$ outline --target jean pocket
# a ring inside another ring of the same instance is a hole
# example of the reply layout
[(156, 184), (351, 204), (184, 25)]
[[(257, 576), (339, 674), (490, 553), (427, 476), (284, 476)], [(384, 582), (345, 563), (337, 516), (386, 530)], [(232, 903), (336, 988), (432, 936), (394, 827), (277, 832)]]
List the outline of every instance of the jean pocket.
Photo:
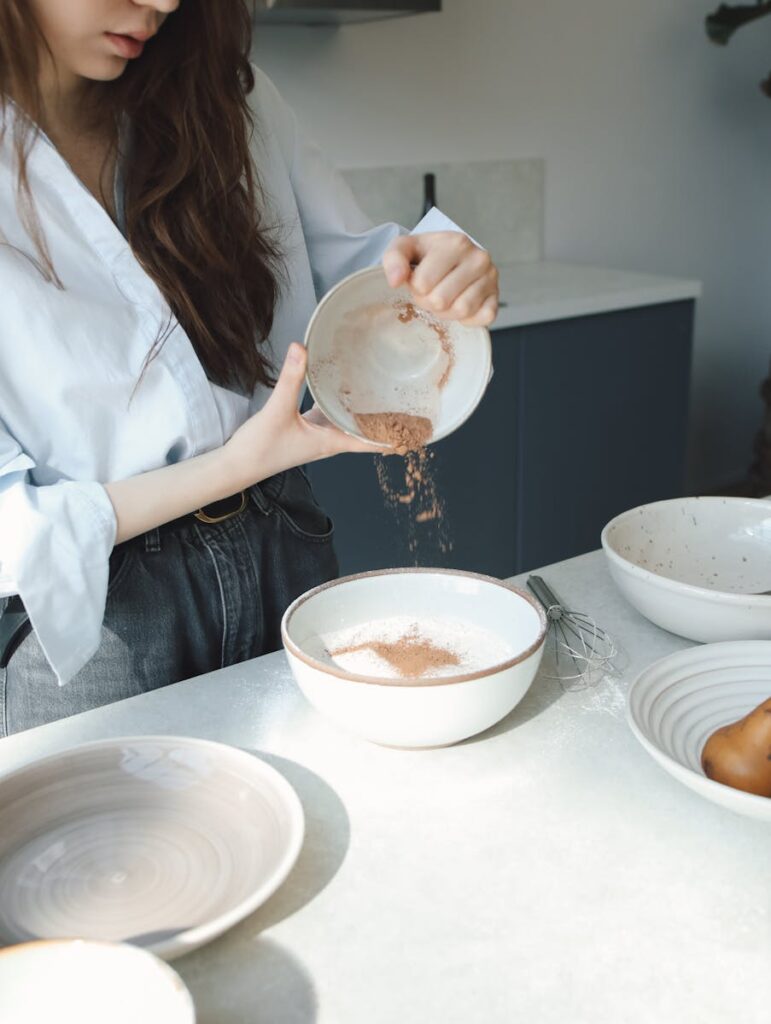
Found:
[(275, 503), (276, 509), (290, 530), (302, 539), (318, 543), (330, 542), (334, 534), (334, 524), (315, 499), (310, 483), (306, 475), (297, 468), (288, 473), (279, 498)]

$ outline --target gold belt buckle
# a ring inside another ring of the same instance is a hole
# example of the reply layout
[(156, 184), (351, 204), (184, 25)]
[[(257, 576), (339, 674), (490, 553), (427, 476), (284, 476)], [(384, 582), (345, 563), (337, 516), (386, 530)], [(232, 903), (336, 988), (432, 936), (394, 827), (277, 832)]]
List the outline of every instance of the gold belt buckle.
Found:
[(238, 507), (221, 515), (211, 516), (202, 509), (197, 510), (193, 514), (196, 519), (208, 524), (214, 524), (228, 520), (230, 518), (243, 512), (247, 504), (247, 495), (246, 491), (242, 491), (240, 495), (240, 503)]

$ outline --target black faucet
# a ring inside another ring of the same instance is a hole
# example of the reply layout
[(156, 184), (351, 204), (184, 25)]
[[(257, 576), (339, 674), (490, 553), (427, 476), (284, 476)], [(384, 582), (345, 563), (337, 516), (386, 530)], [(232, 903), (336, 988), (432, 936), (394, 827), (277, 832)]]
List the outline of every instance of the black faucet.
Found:
[(421, 216), (425, 216), (436, 204), (435, 187), (435, 175), (432, 173), (426, 173), (424, 176), (424, 198)]

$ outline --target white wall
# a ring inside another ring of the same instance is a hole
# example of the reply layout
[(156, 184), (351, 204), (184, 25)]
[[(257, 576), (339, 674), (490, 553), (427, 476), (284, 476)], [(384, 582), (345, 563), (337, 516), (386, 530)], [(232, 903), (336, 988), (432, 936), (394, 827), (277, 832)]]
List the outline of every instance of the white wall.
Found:
[(713, 47), (704, 36), (702, 21), (718, 0), (445, 0), (443, 13), (338, 29), (259, 28), (254, 57), (274, 79), (309, 130), (339, 166), (359, 167), (416, 162), (540, 156), (546, 159), (546, 256), (550, 258), (699, 278), (705, 291), (698, 308), (692, 405), (691, 486), (704, 489), (741, 476), (749, 460), (751, 441), (762, 411), (756, 392), (771, 353), (771, 102), (755, 86), (771, 68), (771, 19), (743, 28), (726, 48)]

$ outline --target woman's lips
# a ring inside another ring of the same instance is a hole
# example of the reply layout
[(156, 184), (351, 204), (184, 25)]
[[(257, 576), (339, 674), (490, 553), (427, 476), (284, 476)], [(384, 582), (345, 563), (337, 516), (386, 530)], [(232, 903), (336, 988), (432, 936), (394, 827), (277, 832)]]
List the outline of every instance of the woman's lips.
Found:
[(128, 59), (133, 59), (140, 56), (144, 47), (144, 41), (136, 38), (132, 36), (106, 32), (105, 35), (119, 56)]

